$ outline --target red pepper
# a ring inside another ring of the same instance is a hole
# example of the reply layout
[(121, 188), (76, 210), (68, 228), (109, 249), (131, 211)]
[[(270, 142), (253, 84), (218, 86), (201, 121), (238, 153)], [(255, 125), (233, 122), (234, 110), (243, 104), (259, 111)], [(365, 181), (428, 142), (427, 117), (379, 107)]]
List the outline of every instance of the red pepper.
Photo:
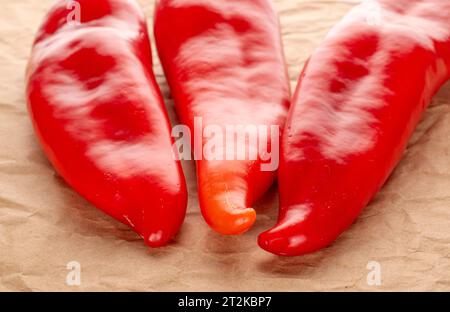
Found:
[(153, 75), (150, 46), (145, 19), (135, 0), (78, 0), (81, 20), (78, 26), (71, 17), (77, 16), (76, 7), (66, 7), (67, 1), (60, 1), (51, 9), (37, 35), (28, 70), (28, 85), (27, 90), (29, 110), (35, 129), (46, 154), (59, 173), (81, 195), (108, 214), (131, 227), (144, 238), (148, 245), (154, 247), (166, 244), (179, 230), (185, 215), (187, 199), (185, 183), (180, 164), (174, 159), (169, 121), (159, 89)]
[(450, 0), (380, 0), (355, 7), (330, 33), (309, 60), (301, 76), (282, 140), (279, 176), (280, 200), (280, 213), (277, 225), (259, 236), (259, 245), (267, 251), (280, 255), (295, 256), (315, 251), (330, 244), (350, 225), (383, 185), (402, 156), (408, 141), (424, 110), (443, 83), (450, 78)]
[[(232, 125), (276, 126), (280, 128), (284, 125), (289, 103), (290, 93), (277, 17), (269, 0), (189, 0), (185, 1), (173, 0), (159, 0), (157, 4), (155, 16), (155, 35), (158, 50), (175, 103), (176, 109), (183, 124), (188, 125), (192, 133), (197, 130), (194, 121), (196, 117), (202, 118), (201, 132), (213, 125), (223, 130)], [(264, 162), (263, 158), (238, 160), (236, 156), (222, 160), (206, 159), (197, 153), (197, 170), (200, 205), (204, 217), (209, 225), (217, 232), (230, 235), (244, 232), (250, 228), (255, 221), (256, 213), (252, 206), (272, 184), (276, 176), (275, 171), (263, 171), (261, 166)], [(234, 143), (239, 144), (238, 140), (227, 144), (224, 139), (218, 150), (235, 155)], [(237, 149), (252, 150), (261, 148), (249, 140)], [(204, 138), (202, 147), (206, 147), (211, 138)], [(268, 147), (275, 143), (269, 139)]]

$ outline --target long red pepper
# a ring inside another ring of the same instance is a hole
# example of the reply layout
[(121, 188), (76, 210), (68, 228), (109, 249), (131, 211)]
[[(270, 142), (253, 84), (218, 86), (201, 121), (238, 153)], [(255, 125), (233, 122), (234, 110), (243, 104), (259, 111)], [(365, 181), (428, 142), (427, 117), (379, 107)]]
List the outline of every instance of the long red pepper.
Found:
[[(202, 118), (201, 132), (211, 125), (224, 129), (228, 125), (236, 125), (277, 126), (281, 128), (284, 124), (290, 97), (289, 85), (280, 36), (277, 17), (269, 0), (159, 0), (156, 7), (155, 20), (155, 35), (159, 54), (172, 92), (179, 117), (194, 133), (196, 117)], [(262, 158), (257, 159), (225, 160), (197, 159), (197, 169), (200, 205), (207, 223), (216, 231), (223, 234), (239, 234), (249, 229), (255, 221), (256, 213), (251, 206), (272, 184), (276, 175), (274, 171), (261, 171)], [(242, 146), (237, 146), (248, 151), (260, 148), (249, 140)], [(224, 143), (218, 150), (234, 153), (232, 145)], [(205, 138), (202, 147), (206, 146), (211, 139)], [(268, 145), (271, 146), (273, 142), (269, 140)]]
[[(51, 9), (37, 35), (28, 71), (28, 84), (27, 91), (30, 113), (37, 133), (45, 152), (56, 169), (73, 188), (100, 209), (122, 222), (130, 226), (143, 237), (148, 245), (154, 247), (164, 245), (178, 232), (185, 215), (187, 198), (185, 183), (179, 162), (175, 161), (168, 118), (159, 89), (152, 72), (151, 54), (145, 18), (134, 0), (77, 0), (74, 6), (67, 6), (67, 1), (60, 1)], [(81, 18), (78, 26), (76, 16)]]
[(450, 0), (379, 0), (357, 6), (330, 33), (309, 60), (300, 78), (282, 141), (279, 176), (280, 200), (280, 213), (277, 225), (259, 236), (259, 245), (267, 251), (280, 255), (294, 256), (312, 252), (330, 244), (351, 224), (385, 182), (400, 159), (410, 137), (424, 110), (442, 84), (450, 78)]

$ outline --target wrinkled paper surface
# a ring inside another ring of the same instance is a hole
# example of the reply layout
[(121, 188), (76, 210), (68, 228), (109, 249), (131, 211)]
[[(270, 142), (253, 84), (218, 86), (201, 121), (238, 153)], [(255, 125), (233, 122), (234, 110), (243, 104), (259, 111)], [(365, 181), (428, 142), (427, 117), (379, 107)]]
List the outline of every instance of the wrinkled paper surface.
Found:
[[(434, 99), (412, 139), (402, 161), (386, 185), (353, 226), (330, 247), (314, 254), (290, 259), (273, 256), (258, 248), (256, 242), (257, 235), (275, 223), (278, 205), (276, 186), (255, 206), (259, 214), (253, 230), (239, 237), (226, 237), (213, 233), (203, 221), (198, 206), (194, 166), (189, 162), (184, 163), (189, 189), (189, 206), (186, 221), (175, 241), (166, 248), (151, 251), (133, 231), (96, 209), (73, 191), (57, 176), (38, 145), (27, 113), (24, 92), (24, 73), (34, 34), (53, 0), (1, 0), (0, 9), (0, 290), (42, 291), (49, 290), (76, 291), (80, 290), (209, 291), (388, 290), (450, 290), (450, 84), (446, 85)], [(275, 0), (275, 6), (280, 16), (290, 78), (294, 89), (303, 64), (329, 30), (359, 0)], [(155, 71), (174, 122), (173, 104), (156, 53), (154, 53)], [(66, 282), (68, 273), (67, 264), (74, 261), (81, 265), (81, 285), (69, 286)], [(367, 278), (374, 266), (372, 260), (380, 264), (381, 285), (368, 285)], [(151, 26), (154, 0), (140, 0)]]

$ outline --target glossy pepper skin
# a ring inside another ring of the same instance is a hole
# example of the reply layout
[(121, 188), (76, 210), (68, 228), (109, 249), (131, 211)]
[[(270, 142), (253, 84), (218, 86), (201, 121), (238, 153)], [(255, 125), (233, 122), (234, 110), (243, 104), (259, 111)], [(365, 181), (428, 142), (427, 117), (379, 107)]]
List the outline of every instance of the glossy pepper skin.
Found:
[(409, 139), (423, 112), (442, 84), (449, 79), (450, 61), (450, 1), (434, 0), (378, 0), (375, 7), (363, 5), (357, 6), (331, 31), (309, 60), (300, 78), (282, 140), (279, 176), (280, 200), (279, 220), (275, 227), (260, 235), (259, 244), (262, 248), (277, 255), (296, 256), (312, 252), (327, 246), (352, 224), (360, 212), (381, 188), (400, 159)]
[[(202, 130), (211, 125), (219, 126), (223, 129), (228, 125), (258, 125), (283, 127), (289, 105), (290, 91), (277, 17), (269, 0), (159, 0), (156, 5), (155, 20), (155, 35), (158, 50), (181, 122), (186, 125), (194, 132), (196, 116), (202, 118)], [(261, 171), (262, 158), (255, 160), (209, 160), (204, 158), (197, 161), (197, 171), (200, 206), (205, 220), (216, 231), (222, 234), (231, 235), (243, 233), (251, 227), (256, 217), (255, 210), (250, 206), (270, 187), (276, 176), (276, 171)], [(246, 142), (245, 150), (259, 147)], [(230, 150), (231, 144), (224, 144), (219, 150)], [(207, 137), (203, 142), (203, 146), (209, 143)], [(274, 144), (269, 140), (269, 145)]]
[(37, 35), (27, 73), (27, 91), (29, 110), (36, 132), (46, 154), (58, 172), (76, 191), (103, 211), (132, 228), (145, 239), (146, 244), (152, 247), (164, 246), (179, 230), (185, 215), (187, 200), (185, 183), (180, 164), (174, 159), (169, 121), (159, 89), (153, 75), (150, 46), (145, 19), (135, 0), (78, 0), (81, 10), (81, 24), (66, 23), (68, 16), (73, 10), (68, 10), (66, 1), (58, 1), (49, 12)]

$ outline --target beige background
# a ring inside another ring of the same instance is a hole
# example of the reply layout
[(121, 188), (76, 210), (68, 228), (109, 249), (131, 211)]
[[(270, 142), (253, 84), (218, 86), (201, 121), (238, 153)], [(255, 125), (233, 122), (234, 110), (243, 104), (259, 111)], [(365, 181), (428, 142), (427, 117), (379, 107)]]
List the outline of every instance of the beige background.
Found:
[[(251, 231), (239, 237), (222, 237), (212, 232), (203, 221), (198, 207), (193, 165), (187, 162), (184, 166), (189, 183), (190, 203), (185, 225), (174, 243), (163, 249), (149, 250), (131, 230), (101, 213), (71, 190), (54, 172), (37, 144), (27, 114), (24, 96), (24, 72), (34, 34), (52, 0), (1, 0), (0, 9), (0, 290), (234, 290), (238, 291), (293, 290), (450, 290), (450, 83), (435, 98), (415, 134), (403, 160), (386, 186), (353, 226), (332, 246), (316, 254), (290, 259), (277, 257), (262, 251), (256, 244), (256, 235), (275, 222), (277, 211), (276, 187), (256, 207), (259, 213), (257, 224)], [(353, 0), (276, 0), (275, 5), (280, 15), (290, 76), (294, 88), (303, 63), (331, 27), (359, 0)], [(81, 287), (66, 286), (67, 262), (77, 260), (82, 268)], [(379, 261), (382, 271), (382, 286), (370, 287), (366, 283), (368, 261)], [(155, 53), (157, 78), (167, 99), (169, 92)], [(141, 0), (151, 26), (153, 0)], [(167, 101), (171, 111), (173, 102)]]

